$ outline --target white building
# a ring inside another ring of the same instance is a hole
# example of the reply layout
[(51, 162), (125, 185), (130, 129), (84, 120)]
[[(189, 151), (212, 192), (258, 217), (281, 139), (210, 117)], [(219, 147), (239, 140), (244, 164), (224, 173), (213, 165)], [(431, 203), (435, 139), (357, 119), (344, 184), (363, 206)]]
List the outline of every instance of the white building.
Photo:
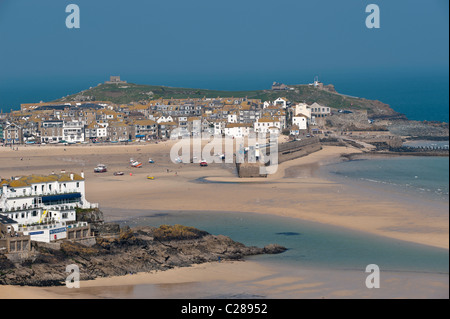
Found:
[(224, 134), (226, 125), (226, 122), (222, 121), (217, 121), (215, 122), (214, 123), (214, 135), (217, 136), (222, 136)]
[(47, 176), (33, 175), (9, 179), (1, 179), (0, 184), (0, 214), (13, 220), (18, 223), (16, 231), (22, 232), (26, 235), (30, 235), (32, 240), (48, 241), (41, 239), (42, 235), (50, 240), (65, 238), (66, 234), (62, 229), (67, 229), (69, 224), (76, 224), (76, 208), (91, 208), (98, 207), (98, 205), (89, 203), (86, 199), (85, 194), (85, 185), (84, 172), (80, 175), (72, 173), (64, 173), (60, 174), (52, 174)]
[(238, 122), (238, 118), (236, 113), (230, 113), (232, 114), (228, 114), (227, 119), (229, 124), (230, 123), (236, 123)]
[(279, 119), (274, 118), (270, 117), (264, 117), (266, 118), (261, 118), (254, 122), (254, 132), (258, 134), (259, 133), (269, 133), (274, 131), (274, 127), (278, 129), (278, 131), (281, 131), (281, 124), (279, 120)]
[(156, 121), (158, 124), (163, 123), (167, 123), (172, 122), (175, 120), (171, 117), (173, 116), (167, 115), (169, 116), (163, 116), (159, 117)]
[(64, 122), (63, 129), (63, 137), (66, 142), (71, 142), (75, 143), (79, 142), (83, 142), (85, 138), (84, 130), (84, 126), (83, 122), (76, 121), (73, 121), (69, 122)]
[(273, 104), (275, 106), (279, 107), (281, 106), (284, 110), (287, 106), (288, 100), (285, 98), (279, 97), (281, 98), (276, 99)]
[(247, 136), (251, 133), (252, 125), (251, 123), (228, 123), (225, 128), (225, 136), (227, 136), (237, 138), (241, 138)]
[(297, 103), (293, 108), (293, 114), (294, 116), (303, 115), (307, 116), (307, 117), (310, 121), (311, 117), (311, 108), (305, 103)]
[(263, 109), (264, 109), (272, 105), (274, 105), (269, 101), (265, 101), (263, 104)]
[(308, 117), (305, 115), (301, 114), (297, 116), (294, 116), (292, 119), (292, 124), (293, 126), (297, 126), (299, 130), (307, 130), (308, 122)]

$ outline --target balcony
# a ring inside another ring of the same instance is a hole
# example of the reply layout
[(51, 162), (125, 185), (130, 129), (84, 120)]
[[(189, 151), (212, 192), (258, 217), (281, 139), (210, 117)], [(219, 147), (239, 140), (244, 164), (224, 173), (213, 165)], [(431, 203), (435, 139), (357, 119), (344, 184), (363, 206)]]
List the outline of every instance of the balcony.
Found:
[(40, 192), (34, 191), (23, 194), (19, 194), (15, 191), (16, 192), (11, 192), (11, 191), (7, 193), (7, 197), (8, 199), (13, 198), (18, 198), (37, 197), (41, 197), (58, 195), (65, 194), (71, 194), (80, 193), (78, 192), (64, 192), (53, 190), (55, 191), (48, 191)]

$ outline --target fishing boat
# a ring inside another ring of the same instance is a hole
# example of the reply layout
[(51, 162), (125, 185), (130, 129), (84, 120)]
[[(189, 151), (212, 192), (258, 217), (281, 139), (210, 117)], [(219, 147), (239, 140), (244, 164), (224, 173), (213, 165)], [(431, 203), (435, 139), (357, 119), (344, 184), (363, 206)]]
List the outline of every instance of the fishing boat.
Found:
[(96, 168), (94, 168), (94, 172), (97, 173), (102, 173), (107, 172), (107, 169), (106, 165), (102, 164), (98, 164)]
[(131, 158), (130, 161), (130, 163), (131, 167), (135, 168), (139, 168), (142, 167), (142, 163)]

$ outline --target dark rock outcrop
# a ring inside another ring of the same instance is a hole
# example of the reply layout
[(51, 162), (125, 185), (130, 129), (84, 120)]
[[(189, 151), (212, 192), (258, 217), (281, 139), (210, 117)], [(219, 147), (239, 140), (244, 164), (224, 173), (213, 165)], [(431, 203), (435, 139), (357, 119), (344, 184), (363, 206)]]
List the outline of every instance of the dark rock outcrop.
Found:
[(196, 264), (221, 260), (239, 260), (247, 256), (261, 254), (274, 254), (284, 252), (286, 248), (276, 245), (269, 245), (263, 248), (246, 246), (227, 237), (220, 235), (216, 236), (194, 228), (178, 225), (173, 226), (126, 228), (121, 228), (118, 238), (104, 237), (98, 237), (95, 246), (89, 247), (73, 242), (62, 242), (60, 250), (52, 250), (47, 247), (41, 248), (36, 244), (36, 257), (21, 264), (14, 264), (6, 260), (0, 260), (0, 284), (36, 286), (46, 286), (63, 285), (69, 273), (66, 273), (66, 266), (75, 264), (79, 267), (81, 280), (91, 280), (99, 277), (120, 276), (132, 273), (171, 269), (175, 267), (184, 267)]

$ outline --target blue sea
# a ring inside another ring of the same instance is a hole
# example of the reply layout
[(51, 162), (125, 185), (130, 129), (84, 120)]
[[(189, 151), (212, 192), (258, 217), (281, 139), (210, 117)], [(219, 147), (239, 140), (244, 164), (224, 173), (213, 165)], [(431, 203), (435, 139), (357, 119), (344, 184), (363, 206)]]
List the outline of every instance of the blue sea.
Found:
[[(409, 156), (397, 156), (399, 157), (367, 158), (362, 158), (336, 164), (328, 165), (325, 169), (333, 175), (349, 182), (362, 183), (363, 185), (388, 189), (393, 193), (403, 194), (434, 201), (441, 202), (449, 201), (449, 157)], [(428, 145), (436, 143), (422, 141), (420, 145)], [(448, 142), (437, 142), (441, 145), (448, 145)]]

